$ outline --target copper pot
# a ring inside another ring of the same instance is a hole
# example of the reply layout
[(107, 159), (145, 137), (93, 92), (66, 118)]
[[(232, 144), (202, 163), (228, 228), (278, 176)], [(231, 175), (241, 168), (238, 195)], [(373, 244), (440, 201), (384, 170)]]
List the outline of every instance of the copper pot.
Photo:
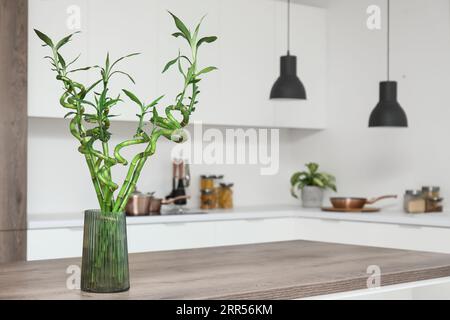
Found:
[(127, 203), (125, 211), (128, 216), (142, 216), (149, 215), (149, 207), (150, 203), (153, 198), (153, 193), (147, 193), (145, 194), (138, 191), (132, 193)]
[(398, 195), (385, 195), (387, 196), (383, 196), (375, 198), (370, 199), (364, 198), (350, 198), (340, 197), (330, 198), (330, 200), (334, 208), (339, 209), (349, 209), (353, 210), (358, 209), (363, 209), (365, 205), (368, 205), (373, 204), (381, 200), (388, 199), (392, 199), (390, 198), (396, 199)]
[(150, 215), (157, 215), (161, 214), (161, 209), (162, 205), (172, 204), (173, 203), (177, 201), (182, 200), (188, 199), (191, 197), (186, 195), (184, 196), (180, 196), (169, 199), (154, 198), (154, 197), (150, 200), (149, 207), (148, 206)]

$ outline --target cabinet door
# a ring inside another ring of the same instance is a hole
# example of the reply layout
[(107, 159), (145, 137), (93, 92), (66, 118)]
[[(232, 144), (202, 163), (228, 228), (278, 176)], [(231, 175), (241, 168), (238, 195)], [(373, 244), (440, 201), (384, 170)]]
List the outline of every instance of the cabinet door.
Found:
[(129, 253), (171, 250), (197, 248), (214, 246), (214, 223), (206, 222), (199, 222), (197, 223), (175, 223), (159, 224), (137, 225), (130, 225), (127, 227), (128, 245)]
[(216, 100), (216, 104), (209, 109), (211, 113), (207, 119), (215, 123), (242, 126), (273, 126), (273, 110), (269, 97), (271, 86), (276, 79), (277, 67), (274, 50), (275, 34), (275, 1), (269, 0), (229, 0), (220, 2), (220, 28), (219, 37), (220, 59), (219, 71), (220, 83), (220, 94)]
[(357, 222), (322, 219), (299, 219), (295, 219), (295, 228), (296, 238), (304, 240), (326, 242), (347, 244), (379, 247), (397, 249), (423, 251), (446, 253), (450, 253), (450, 229), (446, 228), (438, 228), (390, 224)]
[(74, 257), (81, 257), (82, 253), (83, 239), (83, 227), (77, 228), (40, 229), (32, 230), (27, 231), (27, 260), (32, 261), (32, 260), (55, 259)]
[(216, 224), (215, 238), (215, 242), (217, 246), (237, 245), (242, 244), (263, 243), (270, 242), (294, 240), (296, 236), (294, 232), (293, 223), (293, 219), (284, 218), (282, 219), (254, 219), (234, 221), (223, 221)]
[[(86, 66), (88, 62), (87, 56), (88, 22), (88, 13), (87, 0), (34, 0), (29, 2), (29, 22), (28, 89), (28, 115), (38, 117), (62, 118), (69, 110), (61, 107), (59, 103), (60, 96), (63, 94), (62, 84), (55, 79), (56, 75), (54, 71), (50, 71), (52, 67), (49, 61), (43, 57), (51, 54), (51, 49), (42, 47), (42, 42), (35, 34), (33, 29), (37, 29), (43, 32), (49, 36), (56, 42), (65, 36), (76, 31), (81, 31), (81, 33), (76, 35), (71, 43), (67, 44), (61, 51), (68, 62), (75, 58), (82, 53), (75, 66), (80, 67)], [(82, 83), (86, 83), (88, 78), (85, 72), (73, 73), (73, 78)]]
[[(88, 19), (88, 47), (89, 65), (104, 65), (106, 56), (109, 51), (111, 62), (123, 56), (133, 53), (140, 53), (140, 55), (131, 57), (124, 60), (117, 65), (117, 69), (130, 74), (137, 83), (133, 84), (124, 74), (118, 74), (110, 81), (110, 96), (121, 95), (124, 102), (117, 105), (111, 113), (119, 116), (113, 120), (137, 121), (136, 113), (140, 110), (138, 106), (122, 93), (121, 89), (127, 89), (133, 92), (143, 101), (148, 103), (157, 98), (160, 94), (156, 86), (157, 74), (162, 71), (158, 61), (159, 54), (157, 40), (161, 32), (158, 26), (158, 0), (95, 0), (88, 3), (89, 12)], [(90, 84), (100, 79), (98, 69), (88, 73)], [(165, 34), (166, 38), (169, 38), (170, 34)]]
[[(305, 87), (307, 94), (307, 100), (274, 100), (272, 104), (274, 108), (274, 126), (279, 127), (315, 129), (321, 129), (326, 127), (326, 98), (327, 94), (326, 87), (327, 60), (326, 29), (326, 10), (318, 8), (294, 4), (291, 7), (291, 54), (297, 56), (297, 61), (298, 75)], [(286, 23), (286, 2), (276, 1), (276, 46), (277, 60), (281, 56), (286, 55), (287, 50)]]

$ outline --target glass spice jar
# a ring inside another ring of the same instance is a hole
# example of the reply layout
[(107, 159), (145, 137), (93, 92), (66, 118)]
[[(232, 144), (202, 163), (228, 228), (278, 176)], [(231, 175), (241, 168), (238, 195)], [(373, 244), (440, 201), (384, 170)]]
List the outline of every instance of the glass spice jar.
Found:
[(407, 213), (425, 213), (426, 211), (426, 200), (421, 190), (407, 190), (404, 197), (404, 211)]
[(203, 189), (205, 190), (201, 190), (201, 195), (200, 208), (204, 210), (208, 210), (217, 208), (217, 197), (216, 193), (214, 189)]
[(200, 181), (200, 189), (203, 190), (210, 190), (214, 189), (215, 185), (215, 181), (216, 177), (211, 175), (202, 175)]
[(440, 198), (440, 187), (434, 186), (425, 186), (423, 187), (422, 188), (422, 193), (425, 199), (426, 203), (426, 212), (439, 212), (443, 211), (442, 202), (442, 198)]
[(218, 202), (219, 208), (224, 209), (232, 209), (233, 207), (233, 189), (232, 191), (233, 184), (229, 184), (221, 183), (219, 188), (218, 195)]

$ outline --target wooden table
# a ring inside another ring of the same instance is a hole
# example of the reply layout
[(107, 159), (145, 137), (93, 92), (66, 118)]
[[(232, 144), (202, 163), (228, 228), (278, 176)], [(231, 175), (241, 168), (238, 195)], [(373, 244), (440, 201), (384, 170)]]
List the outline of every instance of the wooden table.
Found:
[(67, 289), (66, 282), (69, 275), (65, 273), (68, 266), (80, 264), (80, 259), (66, 259), (28, 262), (0, 265), (0, 299), (291, 299), (363, 289), (367, 287), (367, 267), (373, 265), (380, 266), (382, 273), (381, 280), (382, 286), (450, 276), (450, 255), (314, 242), (300, 241), (213, 248), (134, 254), (130, 255), (131, 290), (127, 292), (116, 294), (89, 294)]

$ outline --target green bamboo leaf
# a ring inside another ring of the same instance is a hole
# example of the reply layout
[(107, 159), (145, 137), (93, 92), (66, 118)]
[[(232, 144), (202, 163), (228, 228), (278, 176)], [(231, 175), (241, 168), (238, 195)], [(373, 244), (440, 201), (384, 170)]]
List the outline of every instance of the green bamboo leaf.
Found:
[(182, 37), (186, 39), (187, 40), (184, 34), (180, 32), (176, 32), (171, 35), (176, 38), (177, 38), (181, 36)]
[(205, 74), (211, 72), (215, 70), (217, 70), (217, 68), (212, 66), (208, 67), (207, 67), (203, 69), (195, 75), (197, 76), (195, 77), (202, 75), (200, 74)]
[(36, 29), (34, 29), (35, 32), (40, 39), (48, 46), (52, 48), (54, 48), (54, 45), (52, 41), (47, 35)]
[(143, 103), (138, 99), (136, 95), (129, 91), (124, 89), (121, 90), (133, 101), (137, 104), (142, 107), (143, 105)]
[(137, 52), (136, 53), (132, 53), (125, 56), (121, 57), (112, 63), (114, 64), (111, 65), (111, 69), (113, 69), (115, 65), (116, 65), (121, 61), (128, 58), (142, 54)]
[(86, 94), (90, 92), (92, 90), (101, 82), (103, 81), (101, 80), (99, 80), (97, 81), (90, 86), (86, 91)]
[(162, 72), (163, 73), (164, 73), (174, 64), (178, 61), (180, 57), (178, 57), (168, 62), (165, 66)]
[(78, 68), (70, 71), (67, 73), (72, 73), (82, 71), (86, 71), (92, 68), (92, 67), (89, 66), (89, 67)]
[(65, 37), (61, 40), (59, 41), (55, 47), (56, 51), (57, 50), (59, 49), (70, 41), (73, 35), (80, 33), (80, 31), (78, 31), (76, 32), (71, 34)]
[(200, 27), (203, 21), (206, 16), (205, 14), (200, 20), (195, 29), (193, 37), (193, 42), (194, 44), (197, 40), (198, 35)]
[(179, 31), (183, 34), (186, 39), (190, 42), (191, 38), (191, 36), (190, 32), (183, 22), (176, 16), (172, 13), (169, 11), (168, 11), (171, 16), (173, 17), (175, 24)]
[(135, 80), (127, 73), (122, 71), (114, 71), (114, 72), (110, 74), (109, 78), (111, 78), (114, 74), (118, 73), (116, 74), (121, 74), (127, 76), (133, 84), (135, 84)]
[(107, 74), (109, 74), (110, 68), (110, 55), (108, 51), (107, 54), (105, 62), (105, 66), (104, 70), (103, 75), (102, 75), (105, 81), (107, 80)]
[(215, 36), (208, 36), (210, 37), (205, 37), (199, 40), (197, 44), (197, 48), (198, 48), (202, 45), (200, 44), (207, 43), (211, 43), (217, 40), (218, 38)]
[(57, 54), (59, 62), (60, 63), (62, 68), (65, 69), (66, 67), (66, 63), (64, 59), (60, 53), (58, 52)]
[(67, 67), (71, 66), (73, 64), (80, 58), (81, 54), (78, 55), (78, 56), (67, 64)]
[(145, 106), (145, 111), (157, 105), (162, 98), (164, 98), (164, 95), (163, 95), (159, 97), (149, 104), (150, 105)]

